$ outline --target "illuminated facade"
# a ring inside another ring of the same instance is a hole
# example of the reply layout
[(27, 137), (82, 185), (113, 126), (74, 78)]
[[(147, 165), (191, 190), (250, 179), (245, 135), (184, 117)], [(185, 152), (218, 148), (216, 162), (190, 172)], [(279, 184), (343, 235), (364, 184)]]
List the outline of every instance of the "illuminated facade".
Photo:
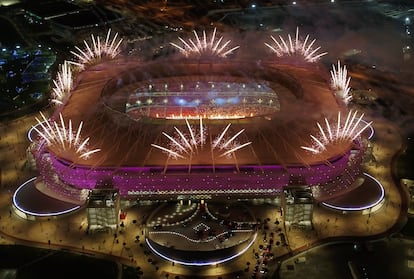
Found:
[[(228, 39), (224, 45), (214, 30), (211, 36), (195, 34), (195, 39), (179, 39), (180, 43), (170, 43), (184, 53), (154, 61), (146, 61), (120, 55), (121, 40), (107, 34), (106, 39), (92, 36), (92, 44), (85, 42), (85, 51), (79, 48), (73, 53), (78, 60), (66, 62), (58, 75), (52, 100), (59, 108), (49, 121), (44, 116), (35, 131), (37, 135), (32, 148), (40, 178), (49, 190), (79, 203), (86, 199), (85, 191), (94, 189), (104, 181), (109, 181), (123, 198), (162, 199), (198, 198), (209, 199), (231, 196), (238, 197), (273, 197), (289, 186), (300, 184), (309, 186), (315, 199), (321, 201), (339, 196), (358, 186), (355, 181), (361, 174), (360, 168), (367, 145), (366, 129), (372, 124), (362, 120), (364, 114), (348, 111), (345, 105), (349, 100), (349, 81), (345, 68), (334, 68), (331, 80), (326, 80), (323, 73), (313, 65), (326, 53), (313, 48), (314, 40), (308, 43), (309, 35), (302, 41), (297, 31), (294, 39), (289, 35), (287, 40), (272, 38), (276, 45), (263, 44), (263, 57), (258, 64), (255, 60), (237, 59), (237, 53), (243, 51), (243, 47), (230, 47)], [(278, 56), (294, 56), (301, 63), (290, 64)], [(69, 65), (77, 68), (78, 75), (73, 78)], [(80, 129), (87, 139), (80, 140)], [(265, 52), (270, 49), (276, 56)], [(325, 123), (325, 129), (318, 123)]]

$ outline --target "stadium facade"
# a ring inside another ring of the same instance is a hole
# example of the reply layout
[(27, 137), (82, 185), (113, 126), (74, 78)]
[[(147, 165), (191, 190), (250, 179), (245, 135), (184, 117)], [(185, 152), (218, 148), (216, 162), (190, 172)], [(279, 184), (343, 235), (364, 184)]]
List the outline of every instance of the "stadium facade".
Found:
[[(172, 44), (182, 52), (153, 61), (123, 56), (118, 49), (121, 45), (116, 36), (112, 40), (109, 32), (106, 38), (92, 37), (92, 44), (75, 54), (77, 62), (65, 62), (57, 78), (52, 96), (55, 112), (49, 119), (43, 116), (33, 131), (34, 139), (30, 150), (39, 173), (37, 180), (56, 198), (83, 204), (90, 190), (101, 187), (118, 189), (122, 199), (207, 199), (234, 197), (273, 197), (289, 186), (305, 185), (311, 187), (314, 198), (319, 201), (325, 201), (342, 195), (359, 186), (356, 182), (361, 175), (361, 166), (368, 142), (366, 130), (370, 123), (361, 120), (364, 116), (348, 109), (349, 85), (345, 67), (334, 67), (330, 77), (319, 63), (318, 47), (313, 49), (308, 36), (303, 40), (296, 31), (296, 37), (273, 39), (273, 44), (266, 44), (254, 58), (238, 53), (249, 49), (227, 47), (228, 42), (222, 44), (215, 31), (209, 38), (205, 33), (187, 41), (182, 39)], [(339, 79), (343, 81), (343, 87), (334, 83)]]

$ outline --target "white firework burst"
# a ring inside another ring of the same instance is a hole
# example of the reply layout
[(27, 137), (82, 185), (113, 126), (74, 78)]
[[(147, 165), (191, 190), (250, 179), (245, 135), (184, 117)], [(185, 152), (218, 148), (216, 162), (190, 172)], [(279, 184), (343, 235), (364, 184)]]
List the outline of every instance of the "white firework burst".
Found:
[(207, 37), (205, 30), (202, 32), (202, 36), (200, 37), (195, 30), (193, 32), (195, 37), (195, 41), (189, 39), (186, 41), (180, 37), (177, 38), (182, 42), (182, 46), (172, 42), (169, 43), (178, 49), (182, 53), (187, 57), (193, 54), (200, 55), (213, 55), (221, 57), (225, 57), (240, 47), (241, 46), (236, 46), (228, 49), (228, 45), (230, 44), (231, 40), (226, 41), (225, 43), (221, 44), (223, 38), (222, 36), (216, 40), (216, 28), (215, 28), (210, 38)]
[(111, 36), (111, 29), (109, 29), (106, 38), (104, 39), (98, 36), (95, 37), (92, 33), (91, 36), (91, 44), (90, 46), (86, 40), (84, 40), (85, 49), (82, 49), (76, 46), (75, 47), (76, 51), (69, 51), (79, 60), (75, 62), (71, 61), (69, 62), (78, 66), (82, 69), (87, 65), (90, 65), (100, 61), (104, 58), (114, 59), (120, 52), (120, 46), (123, 39), (118, 39), (118, 33), (116, 33), (112, 39)]
[(337, 120), (335, 124), (330, 124), (326, 117), (325, 120), (325, 128), (319, 123), (317, 123), (320, 135), (318, 136), (310, 135), (314, 143), (313, 146), (307, 147), (301, 146), (302, 149), (309, 151), (315, 154), (320, 153), (327, 149), (327, 146), (347, 142), (352, 142), (364, 131), (373, 123), (371, 122), (366, 122), (362, 120), (364, 113), (357, 117), (357, 111), (349, 111), (349, 112), (344, 123), (343, 124), (341, 118), (341, 114), (342, 113), (338, 112)]
[(52, 103), (59, 106), (63, 104), (63, 99), (64, 101), (65, 97), (69, 95), (72, 89), (73, 82), (72, 77), (72, 72), (70, 66), (70, 65), (67, 61), (63, 61), (65, 62), (60, 66), (60, 70), (57, 74), (57, 79), (53, 80), (54, 88), (52, 89), (51, 100)]
[(352, 96), (348, 93), (350, 93), (350, 89), (349, 85), (350, 83), (351, 77), (348, 77), (347, 69), (345, 65), (341, 66), (340, 61), (338, 61), (337, 68), (335, 68), (335, 65), (332, 65), (332, 70), (330, 71), (331, 75), (331, 86), (334, 91), (336, 96), (342, 100), (346, 105), (352, 98)]
[(60, 151), (70, 150), (75, 152), (79, 158), (84, 159), (88, 159), (90, 155), (100, 151), (100, 149), (96, 149), (90, 150), (87, 147), (90, 138), (89, 137), (84, 140), (81, 139), (81, 130), (84, 122), (80, 122), (80, 123), (77, 129), (72, 125), (72, 121), (70, 119), (67, 125), (66, 125), (62, 115), (59, 114), (59, 121), (50, 121), (40, 112), (42, 119), (43, 120), (39, 120), (36, 116), (36, 119), (41, 128), (33, 127), (33, 128), (45, 141), (46, 145), (56, 147)]
[[(165, 153), (170, 157), (176, 159), (180, 158), (185, 159), (192, 158), (205, 144), (207, 136), (206, 128), (203, 125), (201, 117), (199, 123), (199, 128), (192, 127), (189, 123), (187, 119), (185, 119), (188, 132), (184, 132), (174, 126), (177, 135), (172, 136), (164, 132), (161, 133), (170, 140), (167, 147), (162, 146), (155, 144), (150, 145), (158, 149), (159, 149)], [(244, 132), (244, 128), (230, 138), (227, 138), (226, 134), (231, 124), (228, 124), (222, 132), (211, 144), (211, 150), (217, 149), (223, 152), (218, 157), (227, 156), (231, 156), (234, 152), (251, 144), (251, 142), (248, 142), (241, 144), (236, 141), (239, 135)]]
[(216, 149), (217, 148), (220, 150), (225, 150), (223, 153), (219, 155), (219, 157), (226, 156), (231, 156), (234, 152), (251, 144), (253, 142), (248, 142), (241, 144), (237, 141), (235, 140), (239, 137), (238, 136), (244, 132), (244, 128), (229, 138), (227, 138), (226, 134), (231, 125), (231, 123), (229, 123), (219, 136), (215, 139), (213, 141), (212, 145), (212, 149)]
[(287, 56), (299, 56), (297, 55), (303, 56), (304, 60), (308, 62), (315, 62), (319, 60), (323, 56), (327, 54), (327, 52), (318, 53), (321, 47), (312, 48), (316, 40), (317, 39), (313, 39), (310, 43), (309, 40), (309, 34), (304, 38), (306, 39), (302, 41), (299, 37), (299, 29), (297, 26), (296, 31), (295, 39), (289, 34), (286, 40), (281, 36), (279, 34), (279, 40), (271, 36), (272, 40), (273, 40), (273, 44), (264, 43), (265, 45), (271, 49), (278, 57)]
[(168, 147), (164, 147), (156, 144), (152, 144), (150, 145), (158, 149), (159, 149), (168, 154), (169, 157), (176, 159), (180, 158), (187, 159), (193, 157), (195, 153), (197, 153), (199, 148), (201, 149), (205, 143), (206, 137), (206, 130), (203, 124), (201, 117), (199, 120), (199, 126), (198, 130), (190, 125), (187, 119), (185, 119), (187, 130), (187, 132), (184, 132), (174, 126), (176, 133), (175, 137), (168, 134), (164, 132), (161, 133), (170, 140)]

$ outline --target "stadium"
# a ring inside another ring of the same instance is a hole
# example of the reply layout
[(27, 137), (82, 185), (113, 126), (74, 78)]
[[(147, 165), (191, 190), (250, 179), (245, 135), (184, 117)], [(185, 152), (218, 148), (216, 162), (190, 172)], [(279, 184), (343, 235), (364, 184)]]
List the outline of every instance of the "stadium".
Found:
[(51, 100), (55, 107), (55, 112), (49, 119), (42, 114), (38, 119), (38, 125), (31, 131), (34, 141), (29, 149), (40, 175), (36, 181), (41, 189), (58, 199), (84, 205), (90, 190), (103, 187), (118, 189), (122, 198), (129, 199), (169, 200), (196, 199), (274, 197), (287, 186), (304, 185), (311, 187), (314, 198), (318, 201), (326, 201), (340, 196), (359, 186), (356, 180), (361, 174), (361, 165), (367, 145), (369, 123), (363, 120), (363, 114), (347, 109), (349, 98), (349, 81), (345, 66), (334, 66), (330, 76), (317, 61), (324, 55), (308, 37), (302, 39), (297, 28), (295, 36), (275, 38), (271, 36), (254, 59), (242, 54), (243, 47), (231, 47), (230, 42), (218, 36), (215, 29), (211, 35), (193, 33), (195, 37), (187, 40), (180, 38), (170, 46), (180, 52), (155, 60), (122, 56), (119, 49), (123, 41), (108, 33), (106, 38), (92, 37), (91, 46), (85, 41), (86, 48), (73, 51), (76, 61), (66, 61), (58, 74)]
[[(122, 40), (109, 31), (105, 37), (91, 35), (91, 40), (84, 42), (85, 48), (72, 51), (75, 61), (65, 61), (57, 74), (51, 94), (52, 113), (48, 117), (42, 112), (36, 117), (37, 123), (29, 132), (28, 162), (40, 174), (19, 187), (13, 196), (13, 211), (25, 219), (49, 218), (67, 214), (86, 208), (88, 231), (110, 230), (116, 232), (123, 227), (126, 214), (131, 205), (149, 202), (155, 206), (150, 215), (145, 218), (145, 243), (150, 250), (163, 259), (184, 265), (201, 266), (223, 263), (244, 254), (255, 242), (259, 223), (252, 209), (256, 200), (272, 200), (283, 216), (285, 225), (312, 226), (312, 207), (315, 202), (336, 211), (365, 211), (380, 206), (384, 196), (383, 189), (375, 178), (362, 172), (362, 164), (373, 133), (371, 123), (364, 120), (364, 114), (348, 108), (351, 96), (346, 66), (336, 63), (329, 74), (318, 60), (326, 54), (314, 46), (315, 40), (300, 36), (298, 28), (294, 36), (272, 36), (254, 51), (233, 45), (214, 29), (211, 34), (193, 32), (193, 37), (186, 39), (180, 37), (169, 46), (177, 51), (156, 59), (129, 56), (121, 52)], [(282, 244), (287, 246), (286, 239), (281, 237)], [(350, 193), (360, 198), (347, 198)]]

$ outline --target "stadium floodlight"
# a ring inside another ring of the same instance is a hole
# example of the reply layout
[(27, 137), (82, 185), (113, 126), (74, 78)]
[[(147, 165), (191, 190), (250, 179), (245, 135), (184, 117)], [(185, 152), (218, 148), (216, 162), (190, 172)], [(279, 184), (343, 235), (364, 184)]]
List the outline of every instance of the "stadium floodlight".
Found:
[(309, 33), (303, 42), (299, 37), (299, 29), (297, 26), (296, 30), (296, 34), (294, 39), (292, 39), (292, 35), (288, 34), (288, 38), (286, 39), (279, 35), (279, 40), (272, 36), (271, 37), (273, 44), (266, 43), (264, 44), (268, 47), (279, 57), (288, 56), (302, 56), (305, 61), (310, 62), (315, 62), (319, 60), (323, 56), (327, 54), (327, 52), (318, 53), (321, 47), (312, 48), (316, 40), (317, 39), (313, 39), (309, 44)]
[(325, 125), (325, 129), (320, 123), (316, 123), (319, 130), (319, 136), (310, 135), (311, 138), (314, 144), (311, 146), (301, 146), (302, 149), (309, 151), (315, 154), (321, 153), (326, 150), (328, 146), (333, 145), (340, 144), (349, 143), (353, 141), (359, 137), (361, 133), (371, 126), (372, 122), (366, 122), (362, 120), (364, 113), (357, 117), (357, 111), (350, 110), (348, 114), (344, 123), (343, 124), (341, 118), (341, 114), (339, 111), (338, 114), (336, 124), (330, 124), (327, 118), (324, 119)]
[(212, 33), (211, 38), (207, 38), (205, 29), (200, 37), (194, 29), (193, 34), (194, 32), (195, 41), (189, 38), (187, 42), (179, 36), (178, 38), (182, 44), (181, 46), (173, 42), (169, 43), (176, 48), (187, 57), (193, 55), (214, 55), (220, 57), (225, 57), (227, 56), (240, 47), (241, 46), (236, 46), (231, 48), (227, 46), (230, 44), (231, 40), (229, 40), (222, 44), (223, 36), (216, 40), (216, 29), (215, 27)]
[(36, 121), (38, 122), (39, 128), (33, 126), (33, 128), (44, 140), (47, 146), (52, 146), (61, 152), (66, 150), (70, 150), (74, 152), (79, 158), (83, 159), (87, 159), (93, 154), (100, 151), (102, 149), (96, 149), (90, 150), (86, 147), (89, 143), (89, 137), (83, 140), (82, 140), (80, 135), (82, 130), (83, 122), (80, 123), (77, 129), (73, 127), (71, 119), (66, 125), (62, 115), (63, 114), (59, 114), (59, 121), (50, 121), (46, 118), (42, 112), (40, 112), (42, 119), (42, 121), (36, 117)]

